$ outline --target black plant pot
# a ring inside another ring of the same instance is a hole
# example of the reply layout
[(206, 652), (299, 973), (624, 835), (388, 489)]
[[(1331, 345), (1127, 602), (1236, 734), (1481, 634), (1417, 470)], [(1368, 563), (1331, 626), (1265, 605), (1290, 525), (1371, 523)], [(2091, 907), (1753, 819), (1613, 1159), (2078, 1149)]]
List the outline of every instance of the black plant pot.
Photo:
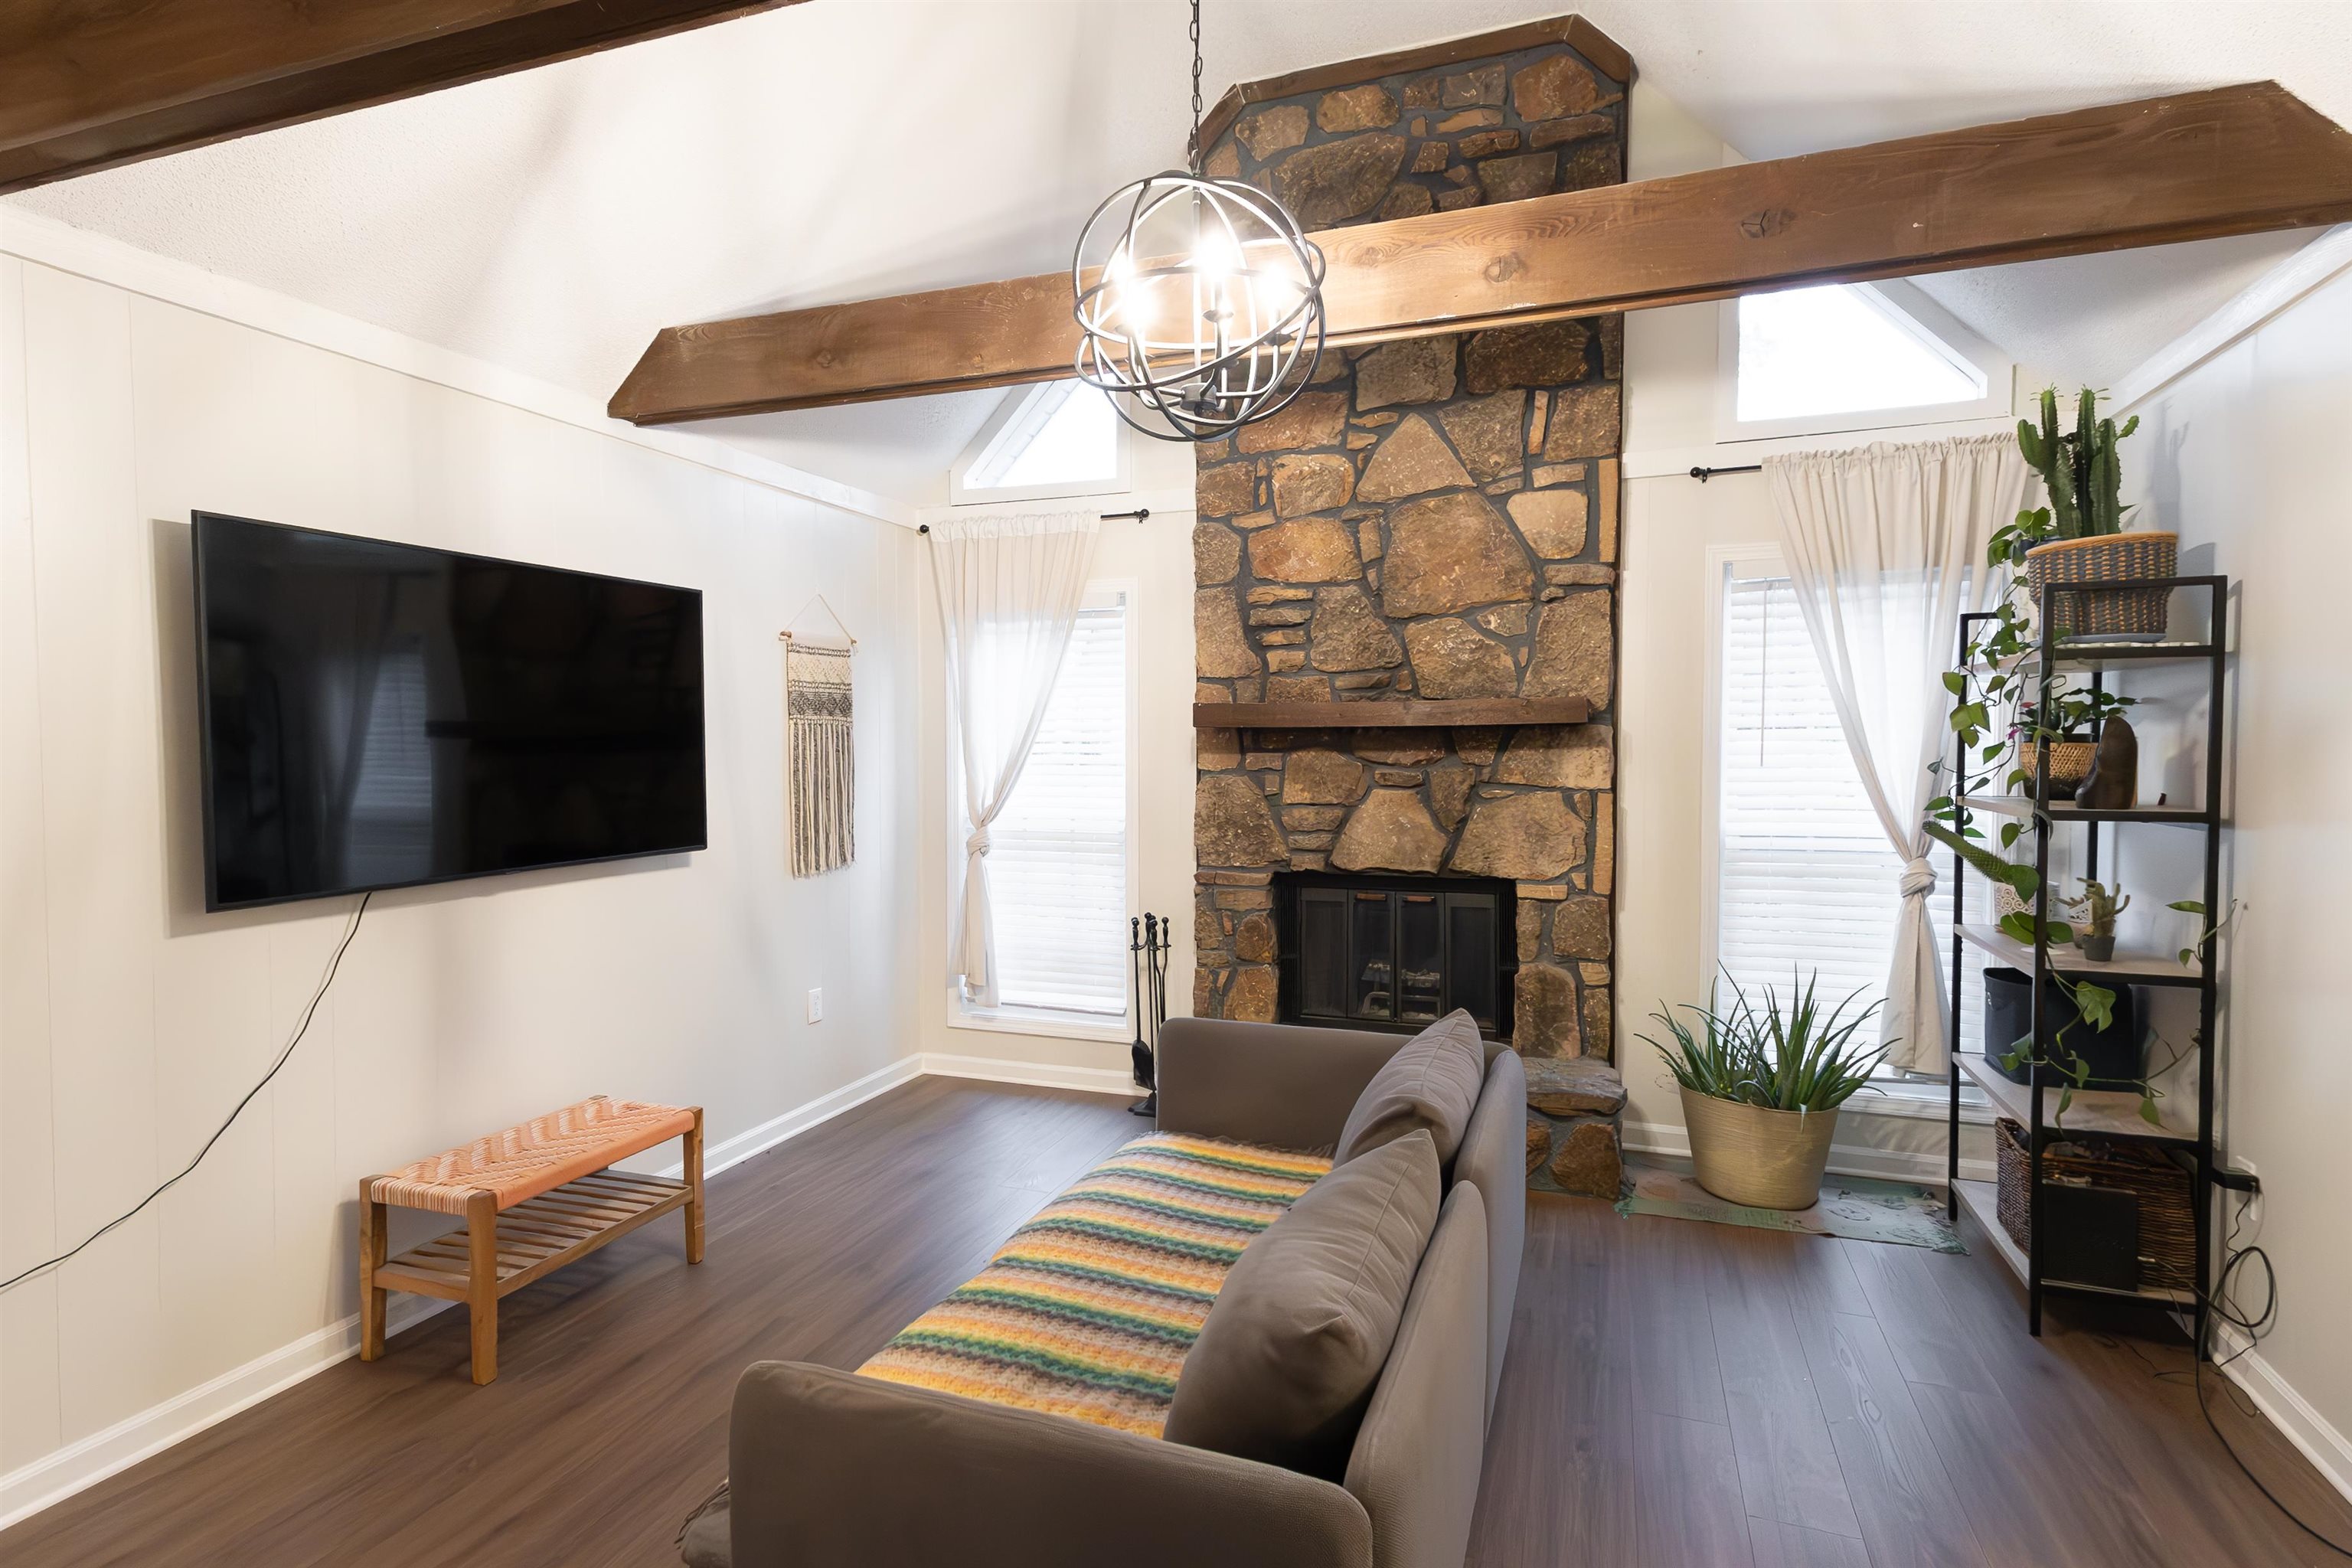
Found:
[[(2144, 1076), (2144, 1033), (2135, 989), (2127, 985), (2105, 985), (2116, 994), (2107, 1028), (2095, 1030), (2079, 1016), (2073, 1003), (2054, 982), (2045, 981), (2042, 1005), (2053, 1023), (2052, 1033), (2065, 1025), (2064, 1037), (2053, 1047), (2049, 1059), (2069, 1074), (2078, 1058), (2088, 1062), (2090, 1076), (2084, 1088), (2120, 1089), (2135, 1089)], [(2001, 1061), (2032, 1032), (2028, 975), (2009, 966), (1985, 970), (1984, 1057), (1992, 1068), (2020, 1085), (2029, 1082), (2029, 1066), (2022, 1060), (2013, 1070)], [(2053, 1075), (2045, 1068), (2044, 1083), (2053, 1082)]]

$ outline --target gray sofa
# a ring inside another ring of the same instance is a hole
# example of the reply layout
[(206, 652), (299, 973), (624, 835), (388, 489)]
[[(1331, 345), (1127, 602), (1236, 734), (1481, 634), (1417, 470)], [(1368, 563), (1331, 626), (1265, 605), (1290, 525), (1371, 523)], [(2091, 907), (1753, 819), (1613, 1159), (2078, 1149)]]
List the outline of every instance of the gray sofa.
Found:
[[(1028, 1411), (985, 1405), (796, 1363), (760, 1363), (743, 1374), (732, 1405), (730, 1500), (688, 1527), (688, 1562), (745, 1568), (928, 1568), (940, 1563), (1050, 1568), (1458, 1568), (1464, 1557), (1517, 1286), (1524, 1239), (1524, 1076), (1514, 1053), (1490, 1044), (1481, 1095), (1451, 1172), (1437, 1226), (1413, 1279), (1402, 1321), (1339, 1484), (1255, 1462)], [(1364, 1087), (1407, 1037), (1183, 1018), (1167, 1023), (1159, 1061), (1160, 1129), (1296, 1149), (1331, 1147)]]

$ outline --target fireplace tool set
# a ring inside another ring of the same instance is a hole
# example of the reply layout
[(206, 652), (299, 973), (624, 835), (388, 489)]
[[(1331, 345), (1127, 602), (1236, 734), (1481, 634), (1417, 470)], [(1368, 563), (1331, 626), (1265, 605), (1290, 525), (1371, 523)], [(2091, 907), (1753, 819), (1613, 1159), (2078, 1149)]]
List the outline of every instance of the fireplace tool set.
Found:
[(1172, 938), (1172, 921), (1148, 912), (1130, 920), (1130, 967), (1135, 1037), (1130, 1046), (1135, 1085), (1148, 1091), (1145, 1098), (1129, 1108), (1134, 1114), (1150, 1117), (1157, 1115), (1155, 1057), (1160, 1028), (1167, 1016), (1166, 968)]

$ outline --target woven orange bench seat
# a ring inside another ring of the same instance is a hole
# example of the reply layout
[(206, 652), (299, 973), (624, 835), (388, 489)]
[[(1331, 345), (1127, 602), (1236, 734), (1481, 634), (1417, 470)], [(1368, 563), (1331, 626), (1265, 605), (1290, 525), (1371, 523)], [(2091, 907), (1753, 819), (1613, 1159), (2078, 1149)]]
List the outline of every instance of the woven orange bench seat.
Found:
[(371, 1179), (370, 1195), (378, 1202), (463, 1215), (477, 1194), (488, 1191), (500, 1211), (693, 1130), (698, 1112), (691, 1109), (599, 1096)]
[[(496, 1377), (497, 1300), (671, 1210), (684, 1210), (688, 1262), (700, 1263), (703, 1250), (702, 1110), (599, 1096), (360, 1183), (362, 1361), (383, 1355), (386, 1290), (394, 1289), (467, 1302), (472, 1321), (472, 1378), (479, 1385)], [(467, 1227), (387, 1258), (388, 1209), (394, 1205), (466, 1216)], [(684, 1179), (616, 1172), (609, 1167), (674, 1137), (685, 1140)]]

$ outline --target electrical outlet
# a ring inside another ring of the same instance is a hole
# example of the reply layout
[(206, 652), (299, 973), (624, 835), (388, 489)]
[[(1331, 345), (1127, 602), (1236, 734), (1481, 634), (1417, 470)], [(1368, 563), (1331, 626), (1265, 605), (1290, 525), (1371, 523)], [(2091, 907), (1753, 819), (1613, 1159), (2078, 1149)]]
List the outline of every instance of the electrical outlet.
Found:
[(812, 1024), (820, 1022), (824, 1016), (824, 994), (822, 987), (813, 987), (807, 993), (807, 1021)]

